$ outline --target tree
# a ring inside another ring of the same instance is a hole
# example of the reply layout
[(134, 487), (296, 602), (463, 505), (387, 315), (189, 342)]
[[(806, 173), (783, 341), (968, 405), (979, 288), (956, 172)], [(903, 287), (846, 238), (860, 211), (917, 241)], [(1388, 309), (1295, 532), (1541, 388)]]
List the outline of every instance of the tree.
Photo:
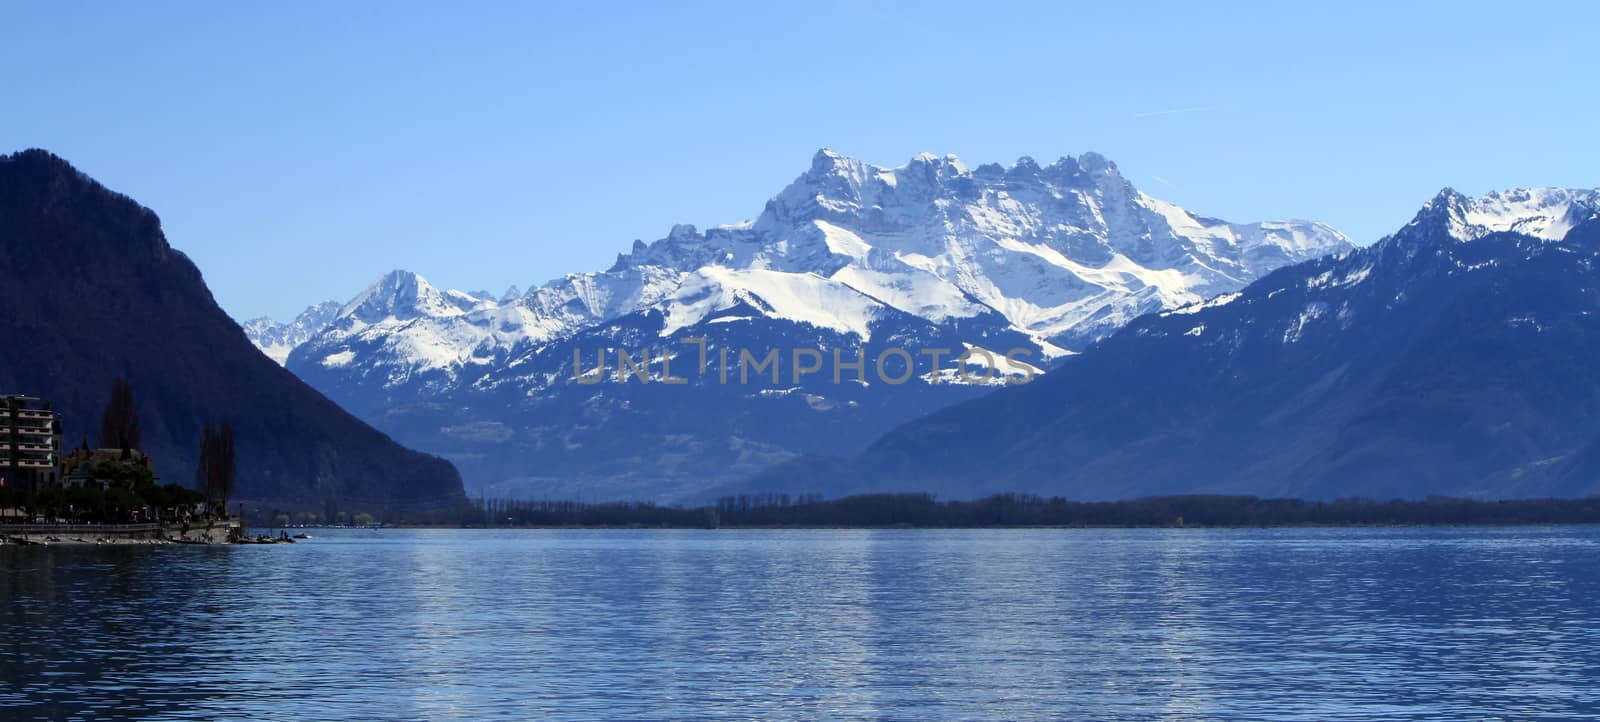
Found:
[(213, 458), (215, 446), (216, 430), (212, 424), (207, 423), (202, 427), (195, 476), (195, 487), (205, 495), (208, 501), (213, 503), (217, 502), (213, 480), (214, 476), (213, 468), (215, 463)]
[(141, 432), (135, 403), (131, 386), (125, 378), (119, 376), (114, 380), (111, 396), (103, 412), (101, 423), (99, 443), (100, 448), (136, 449), (141, 447)]
[(222, 423), (219, 432), (219, 446), (221, 450), (220, 480), (219, 485), (225, 508), (227, 500), (231, 499), (234, 493), (236, 484), (236, 471), (234, 433), (230, 423)]
[(234, 434), (230, 424), (224, 423), (220, 427), (207, 424), (203, 427), (196, 473), (197, 484), (209, 500), (224, 509), (235, 490), (236, 475)]

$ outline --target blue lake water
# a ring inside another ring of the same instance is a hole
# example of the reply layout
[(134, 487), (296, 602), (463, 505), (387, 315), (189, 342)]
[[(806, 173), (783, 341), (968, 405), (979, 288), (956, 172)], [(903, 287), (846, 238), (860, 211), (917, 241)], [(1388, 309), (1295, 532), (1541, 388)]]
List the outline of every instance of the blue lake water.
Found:
[(1600, 528), (1445, 529), (837, 531), (313, 531), (319, 538), (291, 546), (104, 548), (0, 547), (0, 719), (711, 719), (1574, 719), (1600, 710)]

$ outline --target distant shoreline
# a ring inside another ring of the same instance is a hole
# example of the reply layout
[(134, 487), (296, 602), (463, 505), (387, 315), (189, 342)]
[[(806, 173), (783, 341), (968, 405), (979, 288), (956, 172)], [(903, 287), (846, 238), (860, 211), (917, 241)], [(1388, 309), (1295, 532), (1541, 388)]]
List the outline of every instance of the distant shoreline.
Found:
[(692, 507), (664, 506), (646, 502), (605, 502), (474, 500), (450, 509), (424, 513), (383, 515), (380, 526), (426, 528), (598, 528), (865, 529), (888, 528), (1261, 528), (1600, 525), (1600, 498), (1484, 501), (1450, 498), (1377, 501), (1366, 499), (1315, 501), (1238, 496), (1192, 495), (1089, 502), (1006, 493), (978, 500), (939, 500), (929, 493), (870, 494), (831, 499), (780, 494), (762, 494), (722, 497), (716, 503)]
[[(519, 530), (544, 531), (852, 531), (925, 531), (1040, 530), (1085, 531), (1108, 530), (1212, 530), (1317, 529), (1333, 530), (1344, 529), (1497, 528), (1544, 528), (1600, 526), (1600, 522), (1522, 522), (1488, 523), (1450, 522), (1446, 523), (1398, 523), (1211, 525), (1187, 524), (1183, 526), (1135, 525), (1002, 525), (980, 526), (841, 525), (697, 526), (593, 525), (452, 526), (398, 524), (365, 529), (369, 531), (414, 530), (512, 531)], [(287, 527), (291, 529), (359, 529), (350, 527)]]

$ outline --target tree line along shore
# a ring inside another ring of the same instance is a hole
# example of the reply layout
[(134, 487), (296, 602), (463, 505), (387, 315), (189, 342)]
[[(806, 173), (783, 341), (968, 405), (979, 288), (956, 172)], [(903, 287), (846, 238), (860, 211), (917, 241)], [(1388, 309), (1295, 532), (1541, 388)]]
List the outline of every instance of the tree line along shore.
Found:
[(1454, 498), (1298, 500), (1219, 495), (1166, 496), (1114, 501), (1081, 501), (1023, 494), (1000, 494), (977, 500), (942, 500), (930, 493), (878, 493), (829, 499), (813, 494), (764, 493), (726, 496), (703, 506), (676, 506), (651, 503), (489, 499), (465, 500), (444, 508), (403, 509), (382, 506), (352, 513), (329, 505), (319, 512), (255, 505), (234, 518), (227, 513), (236, 482), (233, 430), (226, 424), (206, 424), (202, 430), (193, 485), (160, 483), (149, 456), (139, 449), (141, 434), (130, 385), (118, 378), (102, 415), (97, 449), (84, 442), (73, 452), (61, 455), (61, 418), (44, 403), (29, 409), (31, 397), (4, 396), (8, 455), (0, 465), (0, 541), (33, 542), (36, 536), (53, 543), (213, 542), (240, 539), (244, 520), (263, 527), (324, 526), (755, 528), (857, 527), (862, 528), (1141, 527), (1231, 527), (1600, 524), (1600, 498), (1484, 500)]
[(1499, 500), (1491, 501), (1439, 497), (1417, 500), (1342, 499), (1321, 501), (1217, 495), (1164, 496), (1118, 501), (1077, 501), (1020, 494), (1001, 494), (977, 500), (941, 500), (928, 493), (862, 494), (828, 500), (814, 495), (760, 494), (723, 497), (713, 504), (689, 507), (637, 502), (591, 503), (568, 501), (475, 500), (452, 509), (395, 515), (377, 520), (388, 525), (458, 527), (828, 528), (893, 528), (1119, 527), (1124, 528), (1478, 525), (1568, 525), (1600, 523), (1600, 498)]

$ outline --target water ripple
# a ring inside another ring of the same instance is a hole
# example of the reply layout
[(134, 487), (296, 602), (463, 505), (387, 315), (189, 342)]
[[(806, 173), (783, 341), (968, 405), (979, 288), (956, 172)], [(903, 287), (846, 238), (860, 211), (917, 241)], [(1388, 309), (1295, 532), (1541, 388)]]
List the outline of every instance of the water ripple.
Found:
[(489, 719), (1269, 719), (1278, 720), (1575, 719), (1596, 713), (1600, 696), (1600, 530), (1582, 528), (1366, 530), (618, 531), (348, 531), (291, 546), (0, 548), (0, 608), (6, 635), (0, 654), (0, 716), (5, 719), (398, 720)]

